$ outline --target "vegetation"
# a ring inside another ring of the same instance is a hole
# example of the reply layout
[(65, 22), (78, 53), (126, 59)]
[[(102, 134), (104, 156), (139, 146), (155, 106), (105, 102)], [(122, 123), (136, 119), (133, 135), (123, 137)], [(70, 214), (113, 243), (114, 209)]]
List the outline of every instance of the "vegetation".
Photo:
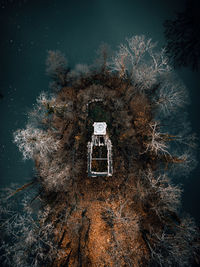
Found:
[(173, 20), (166, 20), (164, 23), (165, 31), (164, 31), (167, 42), (166, 50), (173, 63), (175, 67), (191, 67), (192, 69), (197, 71), (199, 69), (200, 59), (200, 29), (199, 6), (199, 0), (187, 0), (185, 10), (176, 14), (176, 18)]
[[(180, 206), (182, 189), (171, 181), (175, 177), (191, 171), (196, 165), (195, 159), (196, 137), (191, 133), (189, 124), (186, 119), (185, 110), (188, 100), (185, 87), (173, 73), (163, 49), (160, 53), (156, 51), (156, 44), (142, 36), (134, 36), (121, 45), (115, 55), (110, 58), (106, 51), (105, 46), (101, 47), (102, 57), (98, 66), (77, 65), (73, 71), (69, 69), (61, 52), (49, 52), (47, 63), (47, 70), (57, 88), (54, 95), (42, 93), (29, 117), (28, 123), (25, 129), (15, 131), (14, 140), (25, 158), (31, 158), (35, 161), (36, 177), (30, 185), (36, 189), (32, 195), (29, 190), (22, 203), (23, 209), (22, 215), (13, 207), (12, 202), (16, 203), (15, 191), (9, 192), (7, 198), (2, 198), (2, 220), (1, 227), (4, 231), (1, 246), (2, 263), (6, 266), (138, 266), (187, 266), (198, 260), (199, 246), (199, 231), (192, 218), (182, 213)], [(106, 121), (110, 138), (113, 146), (113, 177), (87, 177), (87, 143), (91, 137), (93, 121)]]

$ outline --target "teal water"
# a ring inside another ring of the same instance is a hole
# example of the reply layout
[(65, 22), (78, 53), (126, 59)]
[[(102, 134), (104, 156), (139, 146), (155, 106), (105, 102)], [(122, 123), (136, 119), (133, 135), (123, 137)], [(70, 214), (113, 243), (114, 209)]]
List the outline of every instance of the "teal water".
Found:
[[(185, 0), (170, 0), (166, 1), (154, 0), (75, 0), (46, 1), (32, 0), (6, 0), (1, 2), (0, 7), (0, 91), (4, 96), (0, 101), (1, 126), (0, 135), (0, 181), (1, 187), (7, 186), (12, 182), (22, 184), (29, 180), (33, 173), (33, 163), (29, 161), (24, 162), (16, 146), (12, 143), (13, 133), (16, 129), (25, 127), (26, 121), (26, 114), (32, 108), (36, 98), (42, 90), (48, 90), (48, 78), (45, 73), (45, 62), (47, 51), (57, 49), (66, 54), (71, 67), (77, 63), (92, 63), (97, 49), (102, 42), (106, 42), (114, 49), (128, 37), (143, 34), (159, 43), (160, 47), (165, 45), (163, 22), (167, 19), (175, 18), (175, 11), (183, 11)], [(200, 112), (199, 101), (199, 90), (200, 86), (199, 73), (195, 73), (187, 68), (177, 70), (177, 72), (188, 88), (191, 96), (191, 104), (189, 110), (190, 121), (195, 132), (200, 136), (199, 117)], [(200, 167), (196, 168), (187, 180), (180, 180), (184, 187), (183, 202), (184, 209), (197, 219), (198, 223), (200, 220), (199, 208), (200, 198), (200, 181), (199, 177)]]

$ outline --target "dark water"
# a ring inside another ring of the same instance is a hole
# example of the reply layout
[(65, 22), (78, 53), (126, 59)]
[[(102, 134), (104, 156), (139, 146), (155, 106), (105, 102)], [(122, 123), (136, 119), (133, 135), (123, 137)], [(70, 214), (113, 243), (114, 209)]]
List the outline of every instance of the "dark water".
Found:
[[(66, 0), (57, 1), (21, 0), (1, 1), (0, 10), (0, 90), (4, 97), (0, 101), (1, 126), (0, 135), (0, 153), (1, 187), (6, 186), (13, 182), (22, 184), (30, 178), (33, 172), (33, 163), (29, 161), (23, 162), (22, 157), (17, 148), (12, 142), (13, 131), (24, 127), (26, 122), (26, 114), (32, 107), (36, 98), (42, 90), (48, 90), (48, 79), (45, 74), (45, 58), (49, 49), (53, 50), (58, 49), (65, 53), (71, 66), (77, 63), (90, 63), (94, 60), (96, 48), (103, 42), (109, 43), (114, 50), (127, 37), (143, 34), (159, 42), (160, 47), (165, 45), (163, 22), (174, 17), (176, 11), (184, 10), (185, 0), (169, 0), (165, 1), (157, 0), (77, 0), (70, 1)], [(189, 90), (191, 98), (191, 104), (189, 110), (190, 119), (194, 130), (199, 137), (200, 132), (199, 121), (200, 110), (199, 99), (200, 81), (198, 72), (194, 73), (188, 67), (177, 71)], [(200, 198), (200, 181), (199, 177), (200, 167), (196, 168), (188, 179), (180, 180), (184, 187), (183, 204), (185, 210), (195, 217), (198, 224), (200, 220), (199, 208)]]

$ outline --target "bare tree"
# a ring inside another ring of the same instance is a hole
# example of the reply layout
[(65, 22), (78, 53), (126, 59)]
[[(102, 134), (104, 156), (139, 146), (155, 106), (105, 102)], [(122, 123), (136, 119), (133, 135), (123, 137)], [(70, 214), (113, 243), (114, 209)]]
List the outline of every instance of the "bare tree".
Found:
[[(173, 225), (166, 225), (161, 231), (155, 232), (151, 228), (151, 235), (147, 235), (146, 241), (151, 252), (152, 260), (152, 266), (161, 266), (165, 267), (177, 265), (175, 266), (191, 266), (191, 257), (197, 257), (199, 247), (198, 240), (195, 240), (195, 238), (198, 234), (198, 230), (194, 222), (190, 217), (186, 215), (182, 220), (180, 224), (172, 226)], [(193, 247), (190, 246), (191, 242), (193, 243)]]
[[(31, 266), (38, 267), (45, 263), (52, 262), (59, 251), (53, 238), (55, 229), (53, 221), (47, 222), (49, 216), (51, 212), (50, 206), (46, 205), (43, 210), (38, 210), (37, 205), (32, 207), (31, 201), (34, 196), (34, 192), (29, 191), (29, 194), (18, 196), (19, 203), (16, 199), (8, 198), (11, 192), (10, 189), (7, 193), (4, 189), (2, 192), (1, 190), (0, 215), (0, 232), (9, 239), (9, 246), (5, 242), (1, 242), (0, 247), (0, 255), (1, 263), (6, 266), (19, 266), (26, 267)], [(12, 191), (16, 189), (13, 188)]]
[(127, 44), (122, 44), (119, 46), (119, 50), (113, 58), (110, 64), (110, 70), (119, 73), (121, 77), (130, 77), (133, 82), (140, 85), (141, 89), (148, 89), (152, 87), (156, 83), (159, 76), (164, 73), (169, 72), (171, 68), (168, 63), (168, 59), (165, 55), (165, 51), (164, 48), (161, 52), (157, 52), (153, 49), (156, 47), (156, 43), (152, 43), (151, 39), (147, 39), (143, 36), (135, 36), (127, 40), (126, 38)]
[(168, 146), (166, 140), (166, 138), (167, 134), (162, 134), (164, 133), (159, 132), (159, 126), (158, 122), (151, 122), (149, 125), (150, 129), (148, 139), (145, 143), (146, 148), (145, 152), (149, 151), (154, 153), (157, 154), (161, 153), (164, 154), (169, 154), (168, 150)]
[(67, 65), (67, 61), (64, 55), (59, 51), (58, 50), (54, 51), (49, 50), (46, 62), (46, 71), (49, 76), (56, 80), (59, 84), (64, 85), (65, 83), (66, 73), (68, 69)]
[(33, 157), (37, 155), (38, 154), (43, 158), (47, 156), (49, 154), (59, 149), (60, 141), (55, 139), (51, 134), (52, 133), (48, 132), (35, 128), (34, 129), (31, 125), (27, 125), (25, 130), (17, 130), (14, 134), (14, 142), (18, 145), (19, 149), (23, 154), (24, 159), (35, 158)]
[(170, 115), (173, 113), (183, 107), (189, 102), (188, 99), (188, 94), (186, 89), (182, 82), (177, 79), (173, 78), (172, 74), (171, 76), (168, 75), (167, 77), (163, 77), (164, 83), (162, 80), (160, 88), (158, 89), (157, 94), (155, 100), (155, 104), (159, 109), (159, 113), (160, 111), (166, 116)]
[(152, 209), (156, 211), (156, 212), (161, 219), (163, 213), (164, 215), (166, 211), (169, 211), (176, 212), (179, 207), (180, 203), (181, 194), (182, 190), (179, 186), (172, 185), (170, 180), (165, 174), (156, 176), (151, 170), (148, 170), (146, 174), (145, 172), (146, 177), (150, 183), (150, 185), (152, 188), (154, 192), (154, 194), (159, 194), (159, 197), (152, 207)]
[(113, 53), (113, 51), (112, 51), (110, 46), (106, 43), (101, 43), (96, 52), (97, 56), (97, 58), (95, 60), (94, 64), (95, 68), (100, 69), (101, 69), (103, 73), (104, 72), (108, 70), (109, 66), (109, 62), (108, 62), (111, 57)]

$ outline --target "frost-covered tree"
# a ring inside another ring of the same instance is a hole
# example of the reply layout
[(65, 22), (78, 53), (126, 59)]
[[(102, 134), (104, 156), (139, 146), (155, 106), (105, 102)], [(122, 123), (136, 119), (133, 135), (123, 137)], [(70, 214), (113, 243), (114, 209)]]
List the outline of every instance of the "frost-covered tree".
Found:
[[(190, 255), (194, 253), (194, 257), (198, 257), (197, 253), (198, 249), (197, 250), (199, 240), (194, 240), (194, 236), (198, 234), (198, 230), (195, 224), (193, 219), (186, 215), (178, 226), (174, 224), (174, 228), (168, 227), (164, 227), (161, 231), (156, 233), (151, 229), (151, 241), (146, 237), (146, 241), (151, 252), (152, 260), (152, 266), (161, 266), (165, 267), (172, 266), (192, 266), (190, 260)], [(152, 241), (157, 243), (155, 245), (151, 245)], [(193, 247), (190, 246), (191, 242), (193, 242)], [(146, 235), (149, 237), (150, 235)]]
[[(48, 220), (52, 209), (47, 205), (43, 208), (39, 210), (39, 203), (34, 205), (33, 206), (32, 201), (35, 197), (33, 192), (29, 190), (26, 194), (13, 197), (13, 193), (15, 193), (16, 185), (12, 185), (12, 188), (1, 190), (0, 211), (0, 229), (1, 233), (0, 248), (0, 258), (1, 266), (40, 266), (44, 264), (50, 264), (61, 249), (58, 248), (53, 238), (55, 230), (55, 226), (52, 221), (44, 224), (44, 221)], [(9, 245), (2, 240), (3, 237), (9, 240)]]
[(160, 218), (164, 218), (165, 211), (166, 212), (176, 212), (179, 207), (180, 200), (182, 189), (178, 186), (176, 186), (172, 184), (168, 176), (166, 175), (158, 175), (156, 176), (150, 169), (143, 173), (143, 178), (149, 182), (148, 196), (146, 197), (150, 197), (151, 193), (153, 195), (159, 194), (159, 201), (153, 201), (151, 209), (153, 210), (157, 213)]
[(181, 108), (185, 107), (186, 104), (188, 104), (188, 94), (186, 89), (184, 85), (178, 78), (179, 77), (174, 78), (169, 76), (170, 77), (163, 77), (163, 81), (161, 82), (160, 87), (157, 92), (155, 102), (160, 111), (157, 112), (161, 112), (164, 116), (166, 116), (170, 115)]
[(167, 135), (160, 132), (158, 128), (159, 128), (159, 126), (157, 122), (154, 122), (149, 125), (150, 129), (148, 139), (146, 143), (145, 142), (146, 150), (145, 152), (150, 151), (155, 153), (156, 154), (161, 153), (165, 154), (169, 154), (168, 150), (168, 146), (166, 140)]
[(122, 44), (119, 46), (119, 50), (113, 58), (110, 64), (110, 69), (119, 73), (121, 77), (130, 77), (135, 84), (139, 84), (142, 89), (148, 89), (152, 87), (156, 82), (158, 82), (161, 75), (162, 74), (170, 71), (170, 67), (168, 63), (168, 59), (165, 54), (165, 50), (164, 49), (159, 52), (155, 51), (156, 43), (153, 43), (151, 39), (147, 39), (143, 36), (135, 36), (126, 40), (128, 44)]
[(53, 137), (50, 132), (47, 132), (40, 129), (34, 128), (30, 125), (27, 125), (26, 129), (18, 130), (14, 133), (14, 142), (18, 145), (19, 149), (23, 154), (24, 159), (28, 159), (33, 158), (38, 155), (42, 158), (46, 157), (49, 154), (59, 149), (59, 147), (60, 141)]

